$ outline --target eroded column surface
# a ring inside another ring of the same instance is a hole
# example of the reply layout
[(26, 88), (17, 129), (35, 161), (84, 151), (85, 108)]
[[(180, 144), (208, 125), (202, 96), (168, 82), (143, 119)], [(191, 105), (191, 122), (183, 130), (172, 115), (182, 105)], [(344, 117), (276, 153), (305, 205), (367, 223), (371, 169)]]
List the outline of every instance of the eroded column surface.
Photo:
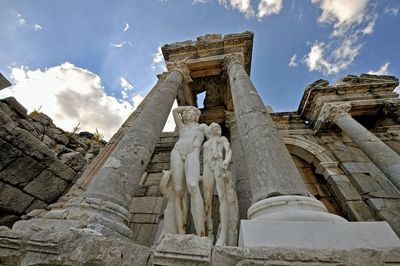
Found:
[(400, 190), (400, 156), (389, 147), (382, 141), (353, 118), (349, 113), (351, 107), (351, 103), (333, 103), (331, 104), (326, 104), (323, 109), (319, 118), (320, 121), (329, 122), (333, 122), (360, 147), (373, 163), (375, 163), (380, 169), (392, 182)]
[(247, 162), (252, 194), (253, 203), (269, 197), (283, 195), (307, 195), (307, 191), (303, 181), (290, 155), (281, 139), (277, 130), (261, 99), (244, 68), (240, 56), (234, 55), (226, 57), (226, 63), (231, 89), (236, 119), (242, 144), (243, 152)]

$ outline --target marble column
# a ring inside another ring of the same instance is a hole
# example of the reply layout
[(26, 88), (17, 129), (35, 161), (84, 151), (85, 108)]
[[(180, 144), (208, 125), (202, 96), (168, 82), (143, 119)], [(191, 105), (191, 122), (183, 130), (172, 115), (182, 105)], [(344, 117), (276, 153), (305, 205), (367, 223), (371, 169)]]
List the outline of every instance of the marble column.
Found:
[(250, 184), (247, 171), (246, 165), (238, 130), (234, 112), (225, 111), (225, 124), (229, 130), (230, 134), (230, 141), (232, 152), (232, 172), (233, 176), (238, 200), (239, 214), (240, 219), (247, 219), (247, 211), (251, 205), (251, 195)]
[(392, 182), (400, 190), (400, 156), (382, 141), (353, 118), (352, 117), (349, 112), (351, 108), (351, 104), (349, 101), (345, 103), (331, 103), (325, 104), (318, 119), (319, 123), (324, 122), (333, 122), (347, 135), (355, 142), (368, 157)]
[(248, 171), (253, 204), (248, 211), (248, 217), (252, 220), (290, 220), (294, 221), (317, 220), (321, 221), (332, 220), (343, 220), (343, 218), (329, 214), (323, 204), (314, 198), (308, 197), (308, 193), (302, 178), (278, 132), (273, 121), (243, 66), (243, 61), (240, 55), (233, 54), (226, 57), (224, 63), (229, 79), (235, 114), (240, 139)]
[(185, 64), (175, 64), (167, 77), (152, 94), (132, 124), (127, 127), (125, 132), (102, 167), (92, 177), (86, 191), (80, 196), (69, 200), (59, 209), (53, 209), (42, 218), (57, 218), (79, 221), (80, 225), (97, 231), (106, 236), (117, 237), (130, 237), (132, 233), (128, 226), (128, 209), (135, 187), (139, 182), (144, 172), (162, 132), (163, 128), (178, 92), (189, 73)]

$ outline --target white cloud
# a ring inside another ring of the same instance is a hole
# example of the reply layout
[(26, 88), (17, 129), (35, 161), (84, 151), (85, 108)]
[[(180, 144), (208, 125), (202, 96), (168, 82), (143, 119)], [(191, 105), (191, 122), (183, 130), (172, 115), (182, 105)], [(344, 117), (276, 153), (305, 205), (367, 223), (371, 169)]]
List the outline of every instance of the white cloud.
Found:
[(386, 62), (386, 63), (382, 65), (379, 69), (375, 71), (371, 70), (367, 73), (369, 74), (378, 75), (388, 75), (391, 73), (388, 70), (388, 68), (390, 64), (390, 62)]
[(362, 23), (365, 17), (366, 9), (369, 0), (312, 0), (312, 3), (318, 5), (322, 9), (322, 13), (318, 20), (319, 22), (324, 23), (333, 24), (334, 28), (332, 35), (337, 36), (343, 35), (353, 25)]
[(290, 61), (288, 65), (290, 67), (297, 67), (298, 65), (297, 61), (296, 63), (297, 57), (297, 56), (295, 53), (290, 59)]
[(372, 34), (374, 30), (376, 20), (378, 16), (376, 15), (378, 14), (373, 14), (375, 15), (369, 16), (369, 18), (368, 23), (366, 27), (360, 31), (364, 34)]
[[(9, 88), (0, 91), (0, 98), (13, 96), (27, 108), (30, 112), (42, 106), (41, 110), (52, 118), (56, 125), (70, 132), (79, 122), (82, 130), (93, 132), (96, 128), (108, 139), (117, 131), (126, 118), (130, 115), (133, 110), (132, 104), (124, 100), (120, 100), (106, 94), (99, 76), (85, 69), (77, 67), (70, 63), (66, 62), (62, 64), (42, 70), (40, 69), (30, 70), (26, 67), (12, 68), (10, 77), (15, 85)], [(137, 95), (133, 100), (139, 100)]]
[[(224, 6), (225, 8), (230, 9), (237, 10), (241, 13), (248, 19), (255, 17), (260, 21), (264, 17), (275, 14), (279, 14), (281, 12), (283, 4), (283, 0), (258, 0), (257, 10), (255, 11), (252, 5), (252, 0), (218, 0), (218, 3)], [(192, 4), (199, 3), (205, 3), (210, 0), (193, 0)]]
[(133, 87), (125, 78), (121, 77), (120, 80), (120, 84), (122, 88), (124, 91), (128, 91), (132, 89), (133, 89)]
[(132, 43), (129, 41), (123, 41), (119, 43), (109, 43), (110, 46), (117, 48), (121, 48), (125, 46), (125, 45), (129, 45), (127, 46), (132, 47)]
[(348, 67), (354, 60), (362, 46), (362, 45), (357, 43), (357, 37), (347, 37), (342, 40), (335, 47), (334, 43), (328, 44), (328, 45), (323, 42), (316, 41), (312, 46), (309, 53), (303, 58), (303, 62), (308, 66), (309, 71), (317, 71), (322, 73), (326, 75), (336, 74), (343, 70), (347, 69)]
[(400, 13), (400, 7), (398, 6), (396, 7), (387, 7), (384, 9), (384, 13), (387, 14), (391, 15), (396, 16)]
[(143, 101), (144, 97), (140, 95), (136, 94), (134, 94), (132, 98), (133, 106), (135, 108), (137, 108), (139, 104)]
[(252, 6), (251, 5), (251, 0), (218, 0), (219, 4), (223, 5), (226, 7), (225, 8), (237, 10), (245, 15), (246, 18), (249, 18), (254, 17), (254, 11)]
[(153, 54), (153, 61), (151, 66), (153, 70), (161, 71), (165, 71), (167, 70), (165, 65), (163, 56), (161, 48), (161, 46), (160, 45), (157, 49), (157, 52)]
[(322, 11), (318, 19), (319, 23), (325, 23), (332, 26), (332, 32), (330, 37), (323, 40), (316, 40), (311, 47), (309, 53), (303, 57), (303, 61), (308, 67), (309, 71), (317, 71), (327, 75), (336, 74), (343, 70), (347, 69), (351, 65), (358, 55), (363, 45), (362, 40), (363, 35), (372, 34), (374, 31), (375, 24), (378, 17), (375, 4), (368, 5), (368, 0), (359, 0), (355, 1), (345, 0), (311, 0), (313, 4), (318, 5)]
[(282, 8), (282, 4), (283, 0), (260, 0), (257, 10), (257, 17), (259, 20), (263, 18), (264, 16), (268, 16), (274, 14), (279, 14)]
[(42, 30), (42, 26), (38, 24), (34, 24), (34, 30), (37, 31)]
[(23, 18), (22, 14), (18, 13), (17, 12), (18, 21), (20, 25), (25, 25), (26, 24), (26, 20)]
[(121, 48), (127, 43), (124, 41), (120, 43), (110, 43), (110, 46), (117, 48)]
[(129, 28), (130, 27), (128, 23), (125, 23), (125, 26), (123, 30), (125, 33)]
[(123, 100), (127, 100), (129, 97), (129, 93), (127, 92), (133, 89), (133, 87), (125, 78), (121, 77), (120, 80), (120, 85), (122, 89), (121, 93)]
[(194, 5), (195, 4), (204, 4), (209, 2), (209, 0), (192, 0), (192, 4)]

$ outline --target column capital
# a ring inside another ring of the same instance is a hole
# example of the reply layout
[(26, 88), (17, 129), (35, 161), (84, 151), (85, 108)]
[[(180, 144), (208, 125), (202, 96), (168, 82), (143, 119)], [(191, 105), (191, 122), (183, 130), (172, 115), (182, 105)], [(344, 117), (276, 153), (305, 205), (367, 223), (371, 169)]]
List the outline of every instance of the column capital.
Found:
[(186, 82), (188, 83), (193, 82), (193, 81), (190, 76), (190, 70), (189, 70), (187, 62), (188, 58), (186, 58), (184, 59), (179, 61), (171, 62), (166, 61), (166, 65), (169, 72), (175, 71), (179, 71), (183, 76)]
[(223, 62), (223, 69), (228, 70), (226, 69), (230, 66), (228, 65), (232, 65), (236, 63), (242, 65), (243, 67), (244, 63), (243, 55), (235, 53), (234, 54), (230, 54), (225, 56)]
[(326, 103), (322, 108), (318, 118), (318, 122), (322, 123), (323, 122), (328, 123), (326, 122), (331, 122), (335, 123), (339, 117), (340, 115), (348, 113), (351, 109), (352, 107), (350, 102), (341, 102), (339, 103)]

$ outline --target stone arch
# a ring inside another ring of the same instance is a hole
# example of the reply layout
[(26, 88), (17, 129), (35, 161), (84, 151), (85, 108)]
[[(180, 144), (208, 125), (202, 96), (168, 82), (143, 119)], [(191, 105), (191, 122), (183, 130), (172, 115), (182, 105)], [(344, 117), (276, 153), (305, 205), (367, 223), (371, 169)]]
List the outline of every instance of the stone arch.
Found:
[(338, 161), (331, 156), (326, 149), (315, 143), (309, 140), (294, 136), (285, 136), (282, 138), (290, 153), (291, 154), (295, 155), (309, 163), (313, 165), (317, 170), (322, 167), (322, 168), (328, 166), (332, 168), (336, 165), (339, 171), (341, 171), (339, 167)]
[[(342, 171), (339, 167), (338, 161), (325, 149), (319, 145), (309, 140), (294, 136), (284, 136), (283, 140), (302, 176), (308, 190), (310, 194), (314, 195), (319, 200), (326, 206), (329, 212), (342, 216), (344, 216), (340, 206), (340, 196), (331, 188), (327, 189), (332, 185), (335, 186), (334, 182), (338, 179), (332, 177), (336, 175), (343, 175)], [(322, 176), (318, 178), (317, 174)]]

